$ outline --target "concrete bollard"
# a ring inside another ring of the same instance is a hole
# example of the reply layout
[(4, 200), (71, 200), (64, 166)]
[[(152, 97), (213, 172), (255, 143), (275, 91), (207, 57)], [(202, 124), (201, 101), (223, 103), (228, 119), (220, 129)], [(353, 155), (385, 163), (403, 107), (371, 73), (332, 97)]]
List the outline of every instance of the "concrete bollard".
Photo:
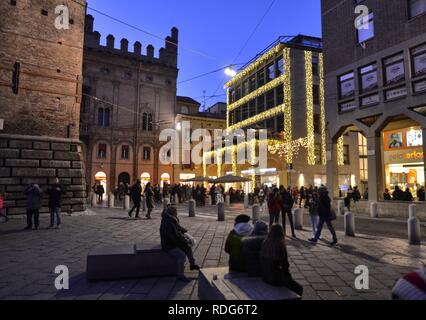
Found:
[(419, 220), (415, 217), (412, 217), (408, 219), (408, 240), (410, 245), (421, 245), (421, 235), (420, 224)]
[(212, 204), (212, 199), (210, 195), (208, 196), (207, 197), (206, 202), (207, 206), (211, 206)]
[(146, 199), (144, 196), (141, 200), (142, 204), (141, 202), (142, 206), (142, 212), (146, 212), (147, 210)]
[(260, 206), (258, 204), (254, 204), (256, 205), (253, 205), (252, 210), (252, 217), (253, 223), (254, 223), (260, 219)]
[(349, 212), (347, 212), (344, 217), (344, 228), (346, 236), (356, 237), (355, 236), (355, 217), (353, 213)]
[(370, 205), (370, 216), (373, 218), (377, 218), (379, 217), (378, 210), (378, 203), (376, 202), (372, 202)]
[(224, 195), (226, 204), (228, 206), (230, 206), (231, 202), (230, 204), (230, 195)]
[(98, 205), (97, 200), (97, 196), (94, 192), (92, 195), (91, 202), (92, 207), (96, 207)]
[(409, 207), (409, 218), (416, 218), (417, 216), (416, 211), (417, 213), (417, 206), (414, 204), (410, 204)]
[(108, 202), (108, 207), (110, 208), (114, 208), (115, 204), (115, 199), (114, 194), (110, 193), (109, 195)]
[(221, 221), (225, 221), (225, 204), (224, 202), (220, 202), (217, 204), (218, 214), (218, 221), (223, 222)]
[(129, 210), (130, 208), (130, 196), (126, 195), (124, 198), (124, 210)]
[(189, 216), (190, 217), (195, 217), (196, 215), (195, 210), (196, 204), (195, 200), (189, 200), (188, 204)]
[(244, 200), (244, 208), (247, 209), (249, 208), (249, 196), (246, 194), (245, 193)]
[(343, 200), (338, 200), (337, 203), (337, 214), (340, 215), (344, 215), (345, 213), (345, 205)]
[(170, 204), (170, 199), (168, 198), (164, 198), (163, 201), (163, 210), (166, 210), (168, 205)]
[(293, 209), (293, 213), (292, 211), (294, 218), (294, 225), (296, 230), (303, 230), (303, 210), (299, 208)]

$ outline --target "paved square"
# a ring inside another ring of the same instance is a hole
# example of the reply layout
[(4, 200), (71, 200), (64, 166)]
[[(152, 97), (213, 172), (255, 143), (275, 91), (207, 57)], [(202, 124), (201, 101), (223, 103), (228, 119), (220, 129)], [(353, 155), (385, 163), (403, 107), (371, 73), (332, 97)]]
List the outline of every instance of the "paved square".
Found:
[[(193, 281), (187, 284), (180, 283), (173, 278), (145, 279), (108, 282), (88, 283), (85, 278), (86, 256), (91, 249), (97, 246), (131, 244), (141, 241), (159, 241), (160, 209), (155, 209), (153, 221), (129, 219), (126, 212), (121, 209), (94, 208), (95, 215), (65, 216), (62, 230), (44, 230), (48, 225), (48, 216), (42, 216), (40, 231), (22, 232), (25, 224), (23, 219), (13, 219), (8, 223), (0, 224), (0, 299), (157, 299), (161, 300), (170, 299), (184, 300), (197, 299), (197, 273), (191, 272), (187, 274)], [(292, 276), (304, 286), (304, 299), (390, 299), (391, 288), (397, 279), (406, 273), (416, 269), (420, 266), (421, 261), (426, 261), (426, 254), (421, 247), (409, 246), (405, 240), (360, 235), (355, 238), (344, 237), (342, 233), (338, 233), (340, 242), (336, 248), (330, 247), (327, 242), (321, 242), (315, 246), (309, 243), (310, 229), (306, 227), (306, 231), (297, 232), (298, 240), (288, 239), (288, 247)], [(227, 209), (227, 222), (216, 222), (216, 207), (197, 208), (197, 218), (189, 218), (187, 212), (187, 204), (179, 208), (181, 222), (198, 241), (194, 251), (197, 262), (204, 267), (227, 266), (229, 256), (223, 251), (225, 239), (233, 226), (233, 220), (236, 215), (245, 212), (240, 204)], [(70, 271), (70, 290), (58, 292), (54, 286), (55, 275), (54, 270), (57, 265), (66, 265)], [(354, 270), (357, 265), (366, 265), (370, 272), (370, 291), (357, 291), (354, 286), (355, 277)], [(328, 230), (324, 229), (323, 238), (329, 238)]]

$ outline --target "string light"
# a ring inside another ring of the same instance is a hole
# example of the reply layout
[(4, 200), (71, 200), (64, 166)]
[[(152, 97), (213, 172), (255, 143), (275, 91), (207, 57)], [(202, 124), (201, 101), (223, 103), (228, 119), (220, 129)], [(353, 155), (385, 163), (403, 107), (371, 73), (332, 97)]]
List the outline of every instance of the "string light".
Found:
[(225, 88), (227, 88), (231, 87), (238, 82), (242, 80), (250, 74), (255, 71), (260, 67), (262, 66), (274, 57), (278, 53), (282, 50), (283, 46), (283, 44), (279, 44), (273, 48), (258, 59), (250, 65), (228, 82), (225, 84)]
[(342, 136), (338, 138), (337, 145), (337, 162), (338, 166), (344, 166), (344, 139), (343, 134)]
[(319, 55), (319, 64), (320, 86), (320, 111), (321, 133), (321, 153), (322, 165), (326, 165), (327, 164), (326, 149), (326, 129), (325, 106), (325, 97), (324, 64), (323, 54), (321, 52)]
[(280, 114), (284, 112), (285, 108), (285, 104), (283, 104), (261, 113), (255, 116), (228, 127), (228, 130), (232, 132), (234, 130), (246, 127), (270, 118)]
[(315, 141), (314, 118), (314, 113), (313, 90), (313, 82), (312, 59), (312, 51), (304, 51), (305, 59), (305, 75), (306, 97), (306, 106), (307, 128), (307, 137), (308, 141), (307, 150), (307, 157), (308, 165), (312, 166), (316, 164), (315, 149)]
[(307, 148), (308, 144), (308, 138), (307, 137), (303, 138), (302, 138), (292, 141), (289, 148), (288, 143), (278, 140), (269, 140), (268, 145), (268, 151), (272, 154), (277, 155), (281, 158), (287, 158), (289, 149), (293, 157), (294, 156), (298, 156), (300, 148)]
[(233, 146), (232, 151), (232, 167), (233, 175), (236, 176), (237, 174), (237, 160), (238, 162), (237, 156), (238, 148), (237, 146)]
[(293, 163), (293, 153), (292, 146), (293, 135), (292, 120), (292, 94), (291, 71), (291, 52), (290, 48), (285, 47), (283, 50), (284, 70), (284, 103), (283, 107), (284, 117), (284, 134), (286, 146), (285, 159), (288, 164)]

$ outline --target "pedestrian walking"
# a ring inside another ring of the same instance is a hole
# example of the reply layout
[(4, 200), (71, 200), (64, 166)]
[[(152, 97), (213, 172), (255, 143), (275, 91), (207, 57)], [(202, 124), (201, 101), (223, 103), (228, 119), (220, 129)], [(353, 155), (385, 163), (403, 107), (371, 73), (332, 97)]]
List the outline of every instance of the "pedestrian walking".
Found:
[(318, 205), (319, 221), (317, 231), (315, 237), (308, 240), (314, 243), (317, 243), (321, 236), (323, 225), (326, 223), (329, 230), (332, 235), (333, 239), (332, 245), (336, 245), (338, 242), (337, 236), (335, 230), (333, 226), (332, 221), (336, 219), (335, 211), (331, 207), (331, 200), (328, 193), (327, 188), (323, 187), (319, 189), (319, 200)]
[(281, 209), (282, 219), (282, 223), (284, 230), (285, 234), (286, 228), (286, 217), (287, 215), (290, 225), (293, 239), (294, 238), (296, 238), (295, 230), (293, 220), (292, 210), (294, 205), (294, 201), (293, 197), (291, 193), (291, 189), (287, 190), (282, 186), (280, 187), (281, 193), (280, 191), (281, 197), (281, 202), (282, 207)]
[(31, 184), (25, 189), (24, 193), (27, 199), (26, 207), (27, 211), (27, 225), (25, 230), (31, 230), (33, 226), (33, 220), (34, 224), (35, 230), (38, 230), (39, 226), (39, 211), (41, 207), (41, 202), (43, 194), (41, 189), (38, 184)]
[(285, 231), (281, 225), (275, 224), (271, 229), (264, 243), (263, 243), (260, 255), (261, 259), (261, 275), (264, 282), (274, 286), (284, 286), (301, 296), (303, 293), (303, 287), (293, 279), (290, 273), (290, 266), (288, 260), (288, 256), (285, 238)]
[(56, 228), (59, 229), (61, 228), (61, 198), (63, 193), (64, 195), (64, 189), (60, 184), (60, 182), (58, 178), (56, 178), (54, 183), (48, 188), (47, 193), (49, 197), (49, 204), (48, 202), (50, 213), (50, 226), (47, 228), (51, 229), (55, 227), (55, 217), (56, 219)]
[(133, 204), (133, 205), (132, 209), (128, 213), (130, 218), (132, 218), (132, 214), (135, 209), (136, 209), (136, 219), (139, 219), (140, 208), (141, 204), (142, 196), (142, 191), (141, 182), (142, 181), (138, 180), (137, 181), (130, 189), (130, 196), (132, 200)]
[(309, 212), (312, 228), (312, 234), (313, 238), (315, 238), (317, 231), (318, 224), (319, 220), (319, 199), (317, 190), (314, 190), (311, 195), (310, 193), (307, 200), (308, 204)]
[(146, 217), (148, 220), (151, 219), (151, 215), (153, 208), (154, 210), (154, 205), (153, 201), (154, 193), (151, 187), (151, 183), (149, 182), (148, 182), (145, 188), (144, 194), (146, 203), (147, 211), (148, 209)]
[(279, 222), (279, 217), (281, 209), (281, 196), (278, 189), (274, 187), (273, 192), (269, 194), (268, 199), (268, 204), (270, 220), (269, 226), (272, 227), (272, 225)]
[(101, 204), (103, 203), (103, 196), (105, 192), (105, 190), (102, 184), (99, 183), (96, 188), (96, 193), (98, 197), (98, 203)]

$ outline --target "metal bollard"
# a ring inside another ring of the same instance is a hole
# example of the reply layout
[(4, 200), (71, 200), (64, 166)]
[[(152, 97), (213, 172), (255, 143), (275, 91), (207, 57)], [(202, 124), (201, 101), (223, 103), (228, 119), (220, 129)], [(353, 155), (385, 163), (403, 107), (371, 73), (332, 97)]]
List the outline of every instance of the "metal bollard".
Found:
[(346, 236), (356, 237), (355, 236), (355, 217), (353, 213), (349, 212), (347, 212), (344, 217), (344, 228)]
[(224, 202), (220, 202), (217, 204), (218, 214), (218, 221), (223, 222), (221, 221), (225, 221), (225, 204)]
[(108, 203), (108, 207), (110, 208), (114, 208), (115, 204), (115, 198), (113, 193), (111, 193), (109, 194)]
[(303, 213), (302, 209), (298, 208), (292, 210), (294, 211), (292, 212), (294, 217), (294, 225), (296, 230), (303, 230)]
[(337, 203), (337, 214), (340, 215), (344, 215), (345, 213), (345, 208), (344, 201), (342, 200), (338, 200)]
[(373, 218), (377, 218), (379, 217), (378, 210), (378, 203), (376, 202), (372, 202), (370, 205), (370, 216)]
[(408, 219), (408, 240), (410, 245), (421, 245), (421, 235), (420, 224), (419, 220), (415, 217), (412, 217)]
[(417, 206), (414, 204), (410, 204), (409, 207), (409, 218), (416, 218), (417, 216), (416, 211), (417, 213)]
[(124, 210), (129, 210), (130, 208), (130, 196), (126, 195), (124, 199)]
[(170, 202), (169, 198), (164, 198), (163, 201), (163, 210), (166, 210), (168, 206), (170, 203)]
[(253, 205), (252, 210), (252, 217), (253, 223), (254, 223), (260, 219), (260, 206), (258, 204), (254, 204), (256, 205)]
[(188, 204), (189, 216), (190, 217), (195, 217), (196, 215), (195, 210), (196, 204), (195, 200), (189, 200)]
[(92, 207), (96, 207), (98, 205), (97, 200), (97, 196), (94, 192), (92, 195), (91, 203)]

